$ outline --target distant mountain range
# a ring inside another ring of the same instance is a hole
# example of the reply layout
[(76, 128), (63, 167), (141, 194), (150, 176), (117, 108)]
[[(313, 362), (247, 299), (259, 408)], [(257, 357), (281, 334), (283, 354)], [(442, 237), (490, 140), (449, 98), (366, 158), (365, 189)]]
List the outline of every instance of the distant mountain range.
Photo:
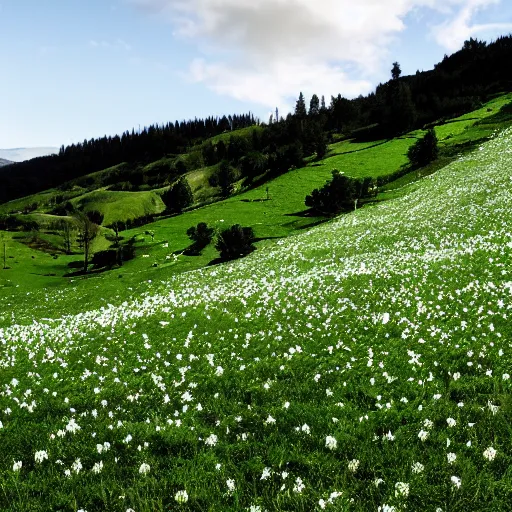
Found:
[[(0, 149), (0, 160), (5, 160), (10, 161), (7, 163), (16, 162), (20, 162), (32, 159), (37, 157), (50, 155), (53, 154), (58, 153), (59, 149), (55, 147), (33, 147), (31, 148), (22, 148), (4, 149)], [(0, 165), (6, 165), (5, 163)]]
[(0, 159), (0, 167), (11, 164), (12, 163), (14, 162), (1, 158)]

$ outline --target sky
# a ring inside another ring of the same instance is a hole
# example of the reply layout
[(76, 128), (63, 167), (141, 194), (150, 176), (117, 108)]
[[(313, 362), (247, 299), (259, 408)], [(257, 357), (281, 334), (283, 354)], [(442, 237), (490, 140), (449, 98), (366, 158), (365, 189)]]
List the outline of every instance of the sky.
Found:
[(105, 135), (113, 135), (155, 123), (251, 111), (265, 123), (276, 106), (282, 114), (292, 110), (300, 91), (308, 98), (314, 93), (325, 96), (328, 104), (331, 96), (339, 93), (348, 98), (371, 92), (378, 83), (388, 80), (393, 61), (399, 61), (404, 75), (430, 69), (446, 55), (457, 51), (469, 37), (491, 41), (500, 35), (512, 33), (512, 2), (507, 0), (88, 0), (0, 0), (0, 148), (39, 147), (57, 147)]

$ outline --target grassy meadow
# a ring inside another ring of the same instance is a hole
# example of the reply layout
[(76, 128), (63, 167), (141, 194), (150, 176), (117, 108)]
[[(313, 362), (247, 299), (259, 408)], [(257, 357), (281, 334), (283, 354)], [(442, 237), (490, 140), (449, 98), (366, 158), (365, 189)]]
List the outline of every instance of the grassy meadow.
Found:
[[(0, 316), (0, 443), (0, 510), (11, 511), (268, 511), (504, 511), (512, 509), (512, 403), (510, 397), (512, 267), (512, 129), (507, 129), (433, 174), (411, 184), (405, 181), (394, 199), (369, 206), (307, 230), (317, 219), (302, 216), (304, 195), (328, 179), (335, 153), (318, 166), (295, 170), (268, 183), (271, 199), (264, 202), (267, 184), (230, 199), (140, 228), (137, 258), (116, 271), (62, 283), (58, 270), (70, 255), (54, 257), (13, 240), (15, 233), (7, 233), (11, 269), (2, 272), (4, 298)], [(204, 219), (216, 227), (236, 222), (253, 226), (261, 241), (255, 254), (228, 264), (199, 268), (215, 257), (213, 248), (189, 264), (180, 253), (189, 243), (184, 230)], [(331, 151), (368, 156), (375, 171), (381, 163), (373, 151), (386, 151), (390, 173), (398, 169), (413, 136), (352, 153), (340, 142)], [(445, 138), (463, 138), (470, 131), (456, 123), (441, 125)], [(154, 240), (143, 233), (154, 229)]]

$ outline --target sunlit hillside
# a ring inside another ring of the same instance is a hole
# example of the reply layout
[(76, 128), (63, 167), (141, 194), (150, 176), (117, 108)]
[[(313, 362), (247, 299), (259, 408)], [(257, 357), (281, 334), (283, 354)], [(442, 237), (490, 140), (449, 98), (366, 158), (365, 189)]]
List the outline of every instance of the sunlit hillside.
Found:
[(512, 507), (510, 370), (512, 361), (510, 320), (512, 231), (512, 128), (436, 173), (408, 186), (403, 196), (344, 216), (303, 233), (269, 244), (242, 260), (145, 284), (144, 294), (120, 296), (104, 307), (90, 309), (84, 300), (82, 314), (65, 314), (81, 302), (78, 293), (61, 291), (62, 318), (51, 320), (39, 319), (1, 329), (0, 418), (0, 506), (2, 510), (128, 511), (173, 510), (274, 511), (297, 510), (410, 511), (508, 510)]

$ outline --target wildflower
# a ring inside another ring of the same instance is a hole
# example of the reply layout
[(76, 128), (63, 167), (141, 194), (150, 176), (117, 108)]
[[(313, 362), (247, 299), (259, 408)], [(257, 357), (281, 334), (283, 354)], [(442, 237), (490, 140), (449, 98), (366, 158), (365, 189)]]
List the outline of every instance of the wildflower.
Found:
[(387, 434), (383, 435), (383, 439), (388, 441), (392, 441), (396, 438), (395, 437), (390, 430)]
[(299, 494), (302, 493), (303, 490), (305, 486), (303, 483), (302, 479), (299, 477), (297, 477), (296, 480), (293, 490), (294, 492)]
[(420, 432), (418, 434), (419, 439), (424, 442), (429, 436), (429, 432), (424, 430), (420, 430)]
[(269, 478), (271, 475), (271, 469), (267, 467), (265, 467), (262, 473), (261, 480), (265, 480)]
[(433, 423), (430, 419), (426, 419), (425, 418), (424, 423), (425, 428), (429, 429), (433, 428), (434, 424)]
[(302, 432), (303, 432), (309, 435), (310, 433), (310, 427), (306, 424), (304, 424), (301, 428)]
[(453, 419), (453, 418), (449, 418), (446, 420), (449, 427), (452, 428), (456, 425), (456, 420)]
[(451, 452), (447, 454), (447, 459), (449, 464), (453, 464), (455, 462), (456, 458), (456, 454)]
[(490, 461), (494, 460), (495, 456), (496, 456), (497, 452), (493, 447), (488, 447), (483, 453), (484, 458)]
[(43, 451), (39, 451), (35, 452), (35, 462), (42, 463), (43, 461), (48, 459), (48, 455), (46, 451), (42, 450)]
[(415, 474), (419, 474), (423, 472), (424, 470), (424, 465), (419, 462), (415, 462), (412, 466), (412, 472)]
[(390, 317), (389, 313), (385, 312), (382, 316), (382, 324), (387, 324), (389, 321)]
[(349, 461), (348, 466), (349, 471), (353, 472), (354, 473), (356, 472), (360, 464), (360, 461), (356, 459), (352, 459), (354, 460)]
[(186, 490), (179, 490), (175, 495), (175, 501), (181, 504), (182, 503), (186, 503), (188, 500), (188, 494)]
[(456, 476), (452, 476), (451, 479), (452, 484), (458, 489), (461, 485), (461, 480), (460, 478)]
[(327, 436), (326, 439), (326, 447), (331, 450), (335, 450), (337, 447), (337, 441), (334, 437), (330, 436)]
[(80, 458), (78, 458), (73, 462), (72, 466), (72, 470), (76, 473), (78, 474), (82, 468), (83, 467), (81, 462)]
[(210, 434), (210, 435), (207, 439), (206, 437), (205, 444), (208, 446), (215, 446), (218, 440), (218, 437), (214, 434)]
[(13, 465), (13, 471), (15, 471), (16, 472), (21, 470), (22, 466), (22, 461), (15, 461)]
[(101, 461), (97, 462), (99, 463), (95, 463), (92, 469), (92, 472), (97, 474), (101, 472), (103, 468), (103, 462)]
[(398, 497), (402, 497), (400, 496), (407, 497), (409, 494), (409, 484), (404, 482), (397, 482), (395, 485), (395, 496)]
[(231, 493), (235, 491), (236, 487), (235, 481), (232, 479), (228, 479), (226, 482), (226, 484), (228, 488), (228, 492)]
[(376, 478), (375, 480), (374, 478), (373, 484), (376, 486), (374, 487), (379, 487), (380, 484), (384, 483), (384, 480), (380, 478)]
[(150, 470), (150, 466), (146, 463), (142, 463), (139, 469), (139, 473), (144, 475), (147, 474)]
[(489, 400), (487, 405), (489, 409), (492, 413), (494, 415), (498, 412), (499, 406), (493, 405)]
[(275, 424), (276, 421), (270, 414), (267, 419), (264, 422), (265, 425), (271, 424)]
[(217, 366), (215, 373), (216, 376), (222, 376), (223, 372), (224, 374), (224, 370), (221, 366)]

